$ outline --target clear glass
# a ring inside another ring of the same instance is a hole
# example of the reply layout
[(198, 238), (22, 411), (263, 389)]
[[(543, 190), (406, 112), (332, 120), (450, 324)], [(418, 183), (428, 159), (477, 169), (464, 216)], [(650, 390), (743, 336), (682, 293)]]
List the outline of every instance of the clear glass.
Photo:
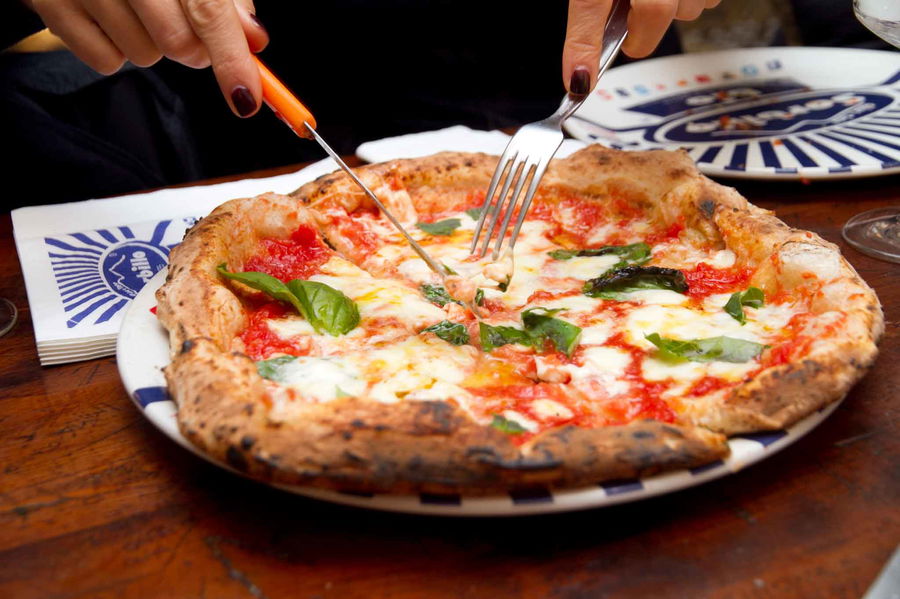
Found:
[(0, 298), (0, 336), (7, 334), (16, 324), (18, 314), (15, 305), (9, 300), (4, 298)]
[[(851, 246), (868, 255), (885, 260), (900, 263), (900, 206), (871, 210), (854, 216), (845, 223), (842, 232), (843, 237)], [(894, 46), (900, 48), (900, 0), (853, 0), (853, 6), (856, 17), (861, 23), (878, 36)]]

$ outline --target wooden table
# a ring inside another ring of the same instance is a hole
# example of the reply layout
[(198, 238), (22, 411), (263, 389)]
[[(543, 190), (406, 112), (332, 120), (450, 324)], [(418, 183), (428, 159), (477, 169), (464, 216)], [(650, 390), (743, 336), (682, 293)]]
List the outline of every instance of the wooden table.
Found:
[(154, 428), (135, 408), (124, 392), (113, 357), (58, 367), (40, 368), (8, 214), (0, 217), (0, 296), (10, 297), (21, 311), (21, 321), (12, 334), (0, 340), (0, 597), (286, 597), (323, 598), (518, 597), (855, 598), (862, 596), (900, 540), (900, 401), (900, 266), (862, 256), (841, 242), (840, 227), (849, 216), (866, 209), (900, 203), (900, 177), (844, 182), (803, 183), (736, 183), (743, 194), (794, 226), (810, 229), (843, 246), (846, 256), (877, 292), (884, 305), (887, 328), (877, 365), (825, 422), (790, 448), (740, 473), (678, 493), (621, 506), (540, 517), (456, 519), (389, 514), (320, 503), (238, 478), (189, 454)]

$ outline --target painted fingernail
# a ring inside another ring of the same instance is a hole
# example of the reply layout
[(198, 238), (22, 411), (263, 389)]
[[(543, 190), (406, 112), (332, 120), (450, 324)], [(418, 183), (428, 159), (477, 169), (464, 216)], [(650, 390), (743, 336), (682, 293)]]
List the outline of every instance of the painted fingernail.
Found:
[(231, 94), (232, 103), (240, 116), (242, 117), (246, 117), (254, 113), (257, 107), (256, 102), (248, 88), (244, 86), (236, 86)]
[(586, 67), (580, 66), (573, 71), (570, 81), (569, 89), (570, 93), (577, 95), (585, 95), (589, 93), (590, 89), (590, 76)]
[(249, 16), (253, 23), (260, 29), (265, 33), (268, 34), (268, 33), (264, 25), (263, 25), (255, 14), (250, 13)]

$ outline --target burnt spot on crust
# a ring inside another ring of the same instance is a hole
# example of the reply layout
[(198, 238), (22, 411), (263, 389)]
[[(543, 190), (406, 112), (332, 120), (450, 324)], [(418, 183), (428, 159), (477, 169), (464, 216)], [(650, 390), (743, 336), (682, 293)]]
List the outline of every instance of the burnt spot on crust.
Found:
[(456, 424), (454, 416), (454, 408), (446, 402), (440, 401), (430, 401), (421, 403), (415, 416), (413, 433), (422, 435), (433, 434), (449, 434), (456, 428)]
[(251, 449), (256, 442), (255, 436), (247, 434), (249, 435), (244, 435), (241, 439), (240, 444), (241, 448), (245, 451)]
[(187, 353), (197, 345), (193, 340), (189, 339), (183, 342), (181, 348), (180, 353), (183, 354)]
[(649, 439), (655, 436), (653, 432), (644, 430), (640, 430), (632, 432), (632, 437), (639, 440), (642, 439)]
[(361, 419), (356, 418), (358, 419), (353, 419), (350, 423), (352, 427), (359, 428), (366, 428), (366, 422)]
[(232, 467), (242, 472), (246, 472), (248, 468), (247, 460), (243, 453), (234, 445), (229, 445), (225, 454), (226, 462)]
[(255, 410), (255, 405), (252, 403), (246, 403), (243, 407), (243, 411), (249, 416), (253, 415), (253, 414)]
[(702, 213), (708, 218), (712, 218), (715, 212), (716, 204), (713, 200), (705, 199), (707, 200), (702, 200), (699, 204), (699, 208)]
[(680, 438), (684, 438), (684, 433), (681, 429), (674, 427), (664, 425), (660, 428), (665, 432), (675, 437)]

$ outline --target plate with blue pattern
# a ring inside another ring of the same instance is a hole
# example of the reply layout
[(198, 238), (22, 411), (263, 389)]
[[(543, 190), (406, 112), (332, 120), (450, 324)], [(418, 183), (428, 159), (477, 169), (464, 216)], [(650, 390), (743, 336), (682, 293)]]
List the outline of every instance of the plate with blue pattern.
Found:
[[(294, 485), (272, 484), (280, 489), (307, 497), (339, 504), (386, 511), (447, 516), (515, 516), (587, 509), (634, 501), (687, 488), (734, 473), (785, 448), (821, 423), (838, 406), (837, 402), (809, 416), (788, 429), (736, 436), (729, 440), (731, 454), (725, 459), (691, 469), (674, 471), (638, 479), (600, 481), (596, 484), (581, 488), (532, 490), (485, 497), (429, 494), (404, 495), (347, 493)], [(181, 434), (176, 421), (177, 407), (167, 394), (163, 369), (170, 361), (168, 335), (157, 319), (155, 292), (163, 284), (166, 274), (165, 269), (155, 275), (137, 295), (125, 315), (117, 343), (117, 363), (126, 391), (142, 414), (164, 434), (188, 450), (222, 468), (241, 474), (227, 465), (202, 453)]]
[(609, 70), (584, 105), (563, 125), (574, 138), (619, 149), (685, 149), (706, 175), (759, 179), (831, 179), (885, 175), (900, 172), (900, 51), (812, 47), (770, 47), (687, 54), (635, 62)]

